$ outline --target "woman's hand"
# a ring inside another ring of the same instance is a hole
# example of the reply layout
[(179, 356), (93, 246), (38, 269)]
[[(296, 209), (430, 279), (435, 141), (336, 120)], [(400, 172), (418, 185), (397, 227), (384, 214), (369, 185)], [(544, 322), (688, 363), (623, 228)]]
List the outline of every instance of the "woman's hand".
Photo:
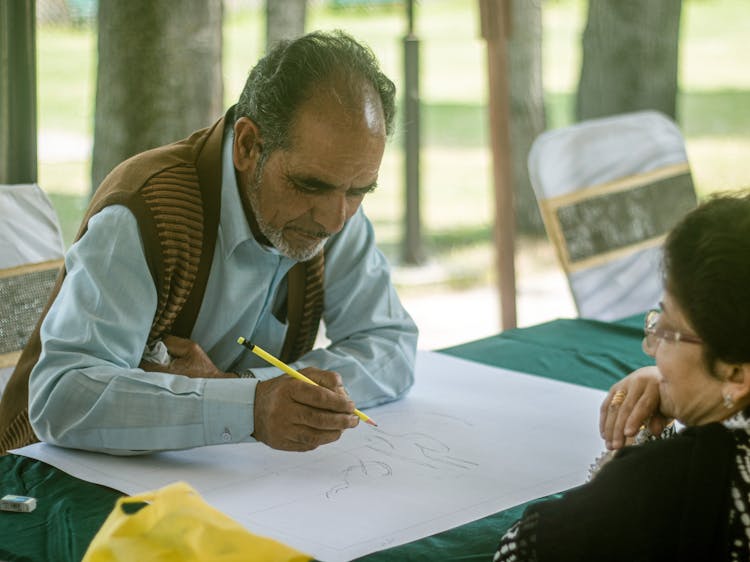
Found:
[(670, 421), (660, 410), (661, 405), (659, 387), (661, 376), (656, 366), (648, 366), (637, 370), (612, 386), (600, 409), (600, 433), (608, 450), (618, 449), (628, 444), (628, 440), (633, 438), (643, 424), (647, 423), (649, 429), (653, 435), (659, 435)]

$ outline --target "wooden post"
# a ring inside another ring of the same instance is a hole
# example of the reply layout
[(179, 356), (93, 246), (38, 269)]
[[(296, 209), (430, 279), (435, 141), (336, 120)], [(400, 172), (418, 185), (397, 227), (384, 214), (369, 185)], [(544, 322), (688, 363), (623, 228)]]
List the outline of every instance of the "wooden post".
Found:
[(501, 304), (500, 317), (503, 331), (517, 326), (514, 251), (515, 227), (514, 201), (511, 168), (510, 119), (510, 97), (508, 79), (507, 43), (510, 35), (510, 0), (479, 0), (482, 37), (487, 43), (489, 101), (488, 105), (493, 165), (493, 178), (495, 198), (495, 240), (497, 273)]
[(403, 115), (405, 178), (405, 232), (402, 255), (403, 264), (418, 265), (424, 261), (424, 253), (421, 229), (420, 194), (420, 110), (419, 77), (419, 41), (414, 29), (414, 0), (406, 0), (408, 26), (406, 35), (403, 39), (404, 57), (404, 110)]

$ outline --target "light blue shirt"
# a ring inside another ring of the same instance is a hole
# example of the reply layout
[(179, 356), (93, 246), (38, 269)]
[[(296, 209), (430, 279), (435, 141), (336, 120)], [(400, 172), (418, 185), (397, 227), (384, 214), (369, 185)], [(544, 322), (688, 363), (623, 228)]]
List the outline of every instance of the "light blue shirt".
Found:
[[(220, 225), (206, 292), (191, 336), (221, 371), (252, 369), (257, 379), (197, 379), (138, 369), (157, 304), (156, 290), (147, 265), (135, 217), (124, 205), (107, 207), (89, 220), (87, 233), (69, 249), (65, 259), (67, 276), (41, 327), (42, 353), (29, 381), (29, 420), (41, 440), (69, 447), (120, 454), (249, 441), (254, 430), (253, 406), (257, 382), (278, 376), (282, 373), (235, 342), (242, 335), (275, 355), (280, 352), (287, 327), (273, 315), (285, 295), (285, 275), (295, 262), (255, 241), (241, 206), (231, 155), (232, 136), (224, 140)], [(326, 245), (324, 325), (330, 346), (307, 353), (292, 367), (312, 366), (341, 373), (347, 391), (359, 409), (399, 398), (412, 386), (417, 336), (416, 326), (402, 306), (391, 283), (388, 263), (375, 246), (373, 229), (361, 208)]]

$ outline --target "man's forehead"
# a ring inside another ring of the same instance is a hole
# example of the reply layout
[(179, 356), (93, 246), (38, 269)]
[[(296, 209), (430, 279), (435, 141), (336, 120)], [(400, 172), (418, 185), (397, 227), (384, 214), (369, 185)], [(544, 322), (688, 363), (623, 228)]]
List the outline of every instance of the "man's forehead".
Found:
[(366, 126), (375, 133), (382, 131), (384, 135), (385, 132), (385, 121), (381, 101), (369, 96), (364, 99), (363, 115)]
[(306, 100), (300, 104), (295, 113), (292, 125), (292, 142), (295, 134), (304, 134), (304, 129), (312, 125), (347, 128), (360, 127), (374, 135), (385, 135), (385, 117), (380, 96), (371, 84), (363, 80), (355, 83), (359, 86), (333, 84), (324, 86), (318, 89)]

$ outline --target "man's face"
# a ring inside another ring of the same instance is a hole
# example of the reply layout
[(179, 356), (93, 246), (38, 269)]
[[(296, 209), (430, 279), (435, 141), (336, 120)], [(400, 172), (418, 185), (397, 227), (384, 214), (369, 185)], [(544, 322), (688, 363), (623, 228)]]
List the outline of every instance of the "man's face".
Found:
[(308, 101), (299, 108), (292, 130), (290, 148), (276, 150), (269, 155), (264, 165), (259, 165), (259, 148), (262, 144), (262, 137), (249, 119), (240, 119), (235, 126), (235, 165), (241, 189), (246, 189), (259, 231), (281, 253), (297, 261), (306, 261), (320, 251), (328, 237), (340, 231), (348, 219), (356, 212), (366, 193), (374, 189), (385, 145), (385, 129), (379, 99), (374, 95), (364, 95), (358, 111), (344, 110), (335, 98), (318, 96)]

